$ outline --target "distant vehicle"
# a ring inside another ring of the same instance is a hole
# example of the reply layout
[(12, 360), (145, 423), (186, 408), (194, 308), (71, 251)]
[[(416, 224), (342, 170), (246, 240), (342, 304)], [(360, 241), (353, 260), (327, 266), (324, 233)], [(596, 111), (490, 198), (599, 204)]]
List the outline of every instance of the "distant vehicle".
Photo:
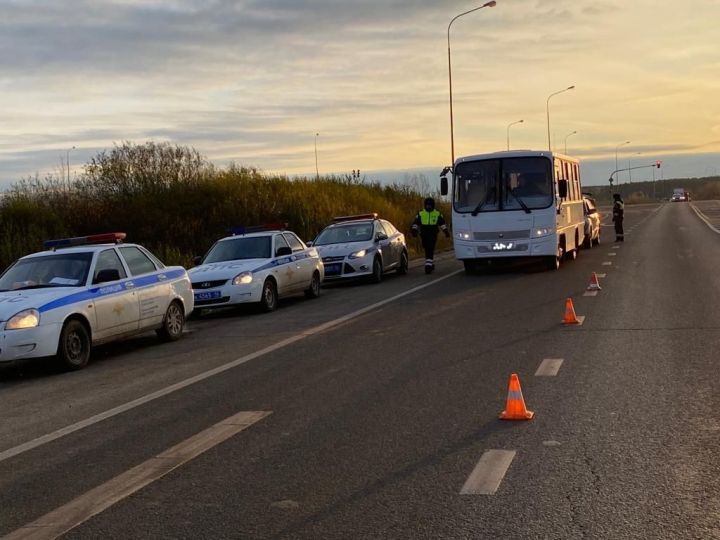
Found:
[(324, 267), (316, 249), (307, 247), (294, 232), (285, 230), (279, 225), (235, 229), (233, 235), (219, 240), (213, 245), (205, 256), (195, 258), (196, 267), (189, 270), (196, 308), (216, 308), (248, 303), (258, 303), (264, 311), (274, 311), (277, 307), (279, 298), (302, 293), (309, 298), (317, 298), (320, 294), (321, 283), (324, 277)]
[(316, 237), (312, 244), (319, 252), (325, 266), (325, 280), (333, 280), (366, 277), (375, 283), (381, 282), (385, 272), (394, 271), (400, 274), (407, 274), (409, 261), (405, 237), (396, 227), (386, 220), (379, 219), (376, 213), (351, 216), (338, 217)]
[(675, 188), (671, 200), (673, 202), (690, 202), (690, 193), (683, 188)]
[(48, 250), (23, 257), (10, 266), (0, 278), (0, 363), (29, 358), (56, 356), (66, 368), (74, 370), (84, 367), (90, 358), (92, 346), (154, 329), (160, 338), (171, 341), (181, 338), (186, 317), (192, 312), (194, 305), (189, 279), (184, 267), (166, 267), (148, 251), (139, 245), (121, 243), (126, 233), (110, 233), (91, 236), (48, 241), (44, 243)]
[(601, 216), (597, 209), (594, 198), (589, 194), (583, 194), (583, 202), (585, 219), (585, 223), (583, 243), (583, 247), (589, 249), (595, 245), (599, 245), (600, 241), (601, 225)]
[[(525, 257), (543, 260), (549, 269), (558, 269), (563, 257), (575, 259), (584, 237), (585, 223), (578, 160), (546, 151), (521, 150), (470, 156), (457, 159), (454, 165), (452, 190), (453, 210), (454, 244), (456, 257), (464, 263), (467, 272), (472, 272), (482, 263), (494, 260)], [(448, 193), (447, 178), (443, 176), (441, 188), (443, 195)]]

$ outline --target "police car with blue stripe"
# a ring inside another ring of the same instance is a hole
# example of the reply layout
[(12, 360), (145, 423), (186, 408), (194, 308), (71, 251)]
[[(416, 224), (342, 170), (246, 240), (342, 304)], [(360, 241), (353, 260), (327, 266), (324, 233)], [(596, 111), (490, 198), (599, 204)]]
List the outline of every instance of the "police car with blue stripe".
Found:
[(319, 297), (321, 283), (324, 278), (324, 267), (316, 249), (307, 247), (293, 232), (285, 230), (283, 226), (266, 226), (232, 229), (233, 235), (217, 241), (204, 257), (197, 257), (195, 261), (196, 267), (189, 270), (196, 308), (215, 308), (247, 303), (258, 303), (264, 311), (275, 311), (279, 297), (302, 293), (309, 298)]
[(167, 267), (148, 251), (139, 245), (122, 243), (126, 233), (110, 233), (91, 236), (48, 241), (44, 244), (48, 250), (20, 258), (0, 276), (0, 364), (30, 358), (55, 356), (69, 369), (80, 369), (88, 363), (93, 345), (108, 342), (155, 329), (161, 339), (173, 341), (181, 337), (186, 317), (193, 311), (194, 301), (187, 272), (181, 267)]

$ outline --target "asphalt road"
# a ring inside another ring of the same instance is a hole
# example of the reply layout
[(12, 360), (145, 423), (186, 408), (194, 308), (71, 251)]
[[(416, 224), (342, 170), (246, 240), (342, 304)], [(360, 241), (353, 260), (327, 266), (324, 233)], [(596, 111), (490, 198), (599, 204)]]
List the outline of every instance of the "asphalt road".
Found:
[[(604, 228), (603, 242), (553, 273), (521, 268), (490, 275), (466, 276), (450, 258), (430, 278), (415, 270), (407, 277), (391, 277), (378, 286), (356, 284), (328, 287), (319, 300), (291, 300), (267, 316), (246, 310), (193, 320), (183, 341), (161, 346), (151, 336), (100, 350), (86, 371), (58, 374), (46, 363), (0, 373), (0, 535), (13, 532), (241, 411), (273, 412), (68, 531), (66, 538), (623, 538), (720, 538), (717, 360), (720, 355), (720, 273), (720, 239), (687, 204), (626, 206), (626, 242), (614, 250), (611, 229)], [(459, 494), (487, 450), (512, 450), (512, 460), (494, 494)], [(527, 404), (536, 414), (530, 422), (508, 423), (496, 419), (506, 401), (508, 375), (519, 374)], [(8, 450), (138, 398), (137, 406), (5, 458)], [(561, 327), (565, 298), (573, 297), (577, 313), (587, 317), (581, 327)], [(555, 377), (534, 376), (543, 359), (564, 359)], [(607, 273), (597, 297), (583, 296), (592, 271)], [(148, 401), (142, 397), (195, 376), (199, 380)], [(248, 356), (285, 339), (287, 343), (254, 358)], [(356, 313), (382, 300), (406, 293), (389, 303)], [(202, 374), (213, 368), (225, 369), (205, 378)]]

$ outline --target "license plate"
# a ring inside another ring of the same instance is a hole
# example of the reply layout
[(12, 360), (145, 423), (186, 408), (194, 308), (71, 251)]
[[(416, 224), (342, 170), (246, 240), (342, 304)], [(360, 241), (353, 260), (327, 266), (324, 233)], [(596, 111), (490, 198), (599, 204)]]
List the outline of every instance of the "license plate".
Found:
[(328, 275), (339, 275), (341, 272), (341, 264), (327, 264), (329, 265), (325, 265), (325, 274)]
[(492, 251), (506, 251), (515, 249), (515, 244), (512, 242), (505, 243), (499, 242), (496, 243), (491, 246)]
[(196, 301), (200, 301), (218, 299), (221, 297), (221, 291), (210, 291), (206, 292), (197, 292), (193, 295)]

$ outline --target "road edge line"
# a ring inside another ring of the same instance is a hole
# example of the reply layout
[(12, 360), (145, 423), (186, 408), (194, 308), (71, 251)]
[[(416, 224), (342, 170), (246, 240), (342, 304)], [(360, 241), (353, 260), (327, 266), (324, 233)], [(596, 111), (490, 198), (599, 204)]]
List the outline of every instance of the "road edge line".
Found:
[(717, 234), (720, 234), (720, 230), (710, 223), (709, 219), (705, 216), (703, 212), (696, 207), (694, 203), (689, 204), (696, 214), (711, 230)]
[(123, 413), (234, 368), (255, 359), (266, 355), (311, 336), (327, 331), (409, 295), (413, 294), (462, 273), (464, 269), (459, 269), (446, 275), (370, 305), (333, 320), (316, 326), (264, 348), (183, 380), (141, 397), (135, 399), (54, 431), (0, 452), (0, 463), (21, 454), (105, 420)]

